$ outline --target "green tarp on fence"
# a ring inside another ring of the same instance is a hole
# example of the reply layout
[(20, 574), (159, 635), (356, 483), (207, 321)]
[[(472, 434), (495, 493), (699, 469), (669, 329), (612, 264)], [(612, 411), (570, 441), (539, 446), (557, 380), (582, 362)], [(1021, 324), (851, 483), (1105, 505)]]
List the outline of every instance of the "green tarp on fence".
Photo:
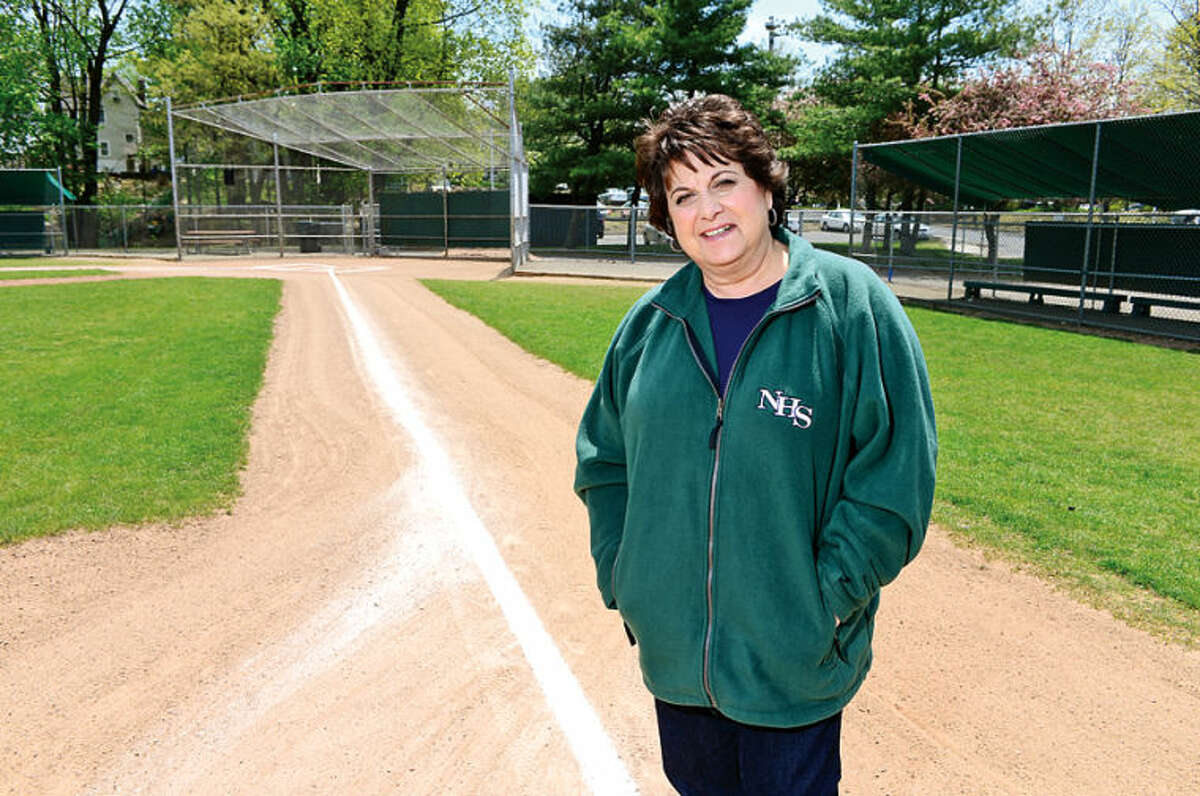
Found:
[(1095, 196), (1102, 198), (1123, 198), (1167, 209), (1200, 207), (1200, 169), (1195, 168), (1197, 144), (1200, 139), (1200, 111), (1011, 129), (859, 146), (862, 159), (949, 197), (954, 195), (958, 147), (961, 139), (960, 202), (979, 205), (1005, 199), (1088, 198), (1091, 194), (1092, 164), (1099, 133)]
[(378, 196), (380, 212), (380, 241), (383, 246), (402, 248), (484, 247), (509, 248), (511, 231), (509, 191), (487, 191), (398, 193), (386, 192)]
[(59, 188), (51, 181), (49, 172), (41, 170), (0, 171), (0, 220), (0, 251), (48, 250), (48, 237), (45, 229), (46, 219), (43, 207), (59, 205)]
[(42, 170), (15, 170), (11, 171), (0, 171), (0, 206), (42, 206), (59, 204), (59, 191), (54, 182), (50, 180), (50, 172)]
[[(1146, 293), (1163, 293), (1193, 297), (1200, 297), (1200, 225), (1125, 224), (1103, 223), (1091, 226), (1091, 243), (1087, 246), (1089, 283), (1094, 288)], [(1080, 223), (1032, 222), (1025, 225), (1023, 275), (1025, 281), (1058, 283), (1078, 287), (1080, 283), (1079, 264), (1083, 261), (1088, 225)]]

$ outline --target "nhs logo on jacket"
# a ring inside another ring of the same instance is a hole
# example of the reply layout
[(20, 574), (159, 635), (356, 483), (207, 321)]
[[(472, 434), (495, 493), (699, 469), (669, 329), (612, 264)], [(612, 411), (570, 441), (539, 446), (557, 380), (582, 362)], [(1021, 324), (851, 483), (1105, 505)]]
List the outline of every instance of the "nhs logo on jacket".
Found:
[(813, 408), (805, 405), (800, 397), (786, 395), (780, 390), (772, 390), (765, 388), (759, 388), (760, 395), (757, 409), (772, 412), (775, 416), (789, 419), (793, 428), (808, 429), (812, 423)]

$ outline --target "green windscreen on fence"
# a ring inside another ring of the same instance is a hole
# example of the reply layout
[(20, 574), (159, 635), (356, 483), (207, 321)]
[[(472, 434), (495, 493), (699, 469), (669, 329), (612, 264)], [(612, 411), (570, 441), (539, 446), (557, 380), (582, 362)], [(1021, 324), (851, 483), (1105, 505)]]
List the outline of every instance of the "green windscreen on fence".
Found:
[[(1058, 283), (1078, 287), (1080, 283), (1079, 265), (1087, 251), (1089, 283), (1093, 288), (1158, 293), (1196, 297), (1200, 296), (1200, 225), (1132, 224), (1093, 223), (1031, 222), (1025, 225), (1023, 264), (1023, 277), (1026, 281)], [(1091, 242), (1086, 242), (1090, 228)]]
[(403, 248), (437, 248), (450, 247), (483, 248), (489, 247), (506, 248), (510, 245), (510, 196), (507, 190), (495, 191), (427, 192), (383, 192), (378, 195), (380, 218), (380, 243), (385, 246)]
[(43, 250), (47, 248), (46, 222), (43, 207), (59, 204), (59, 189), (51, 182), (47, 171), (17, 170), (13, 171), (0, 171), (0, 207), (5, 208), (0, 211), (0, 250), (7, 251), (30, 250)]
[(1096, 197), (1129, 199), (1165, 209), (1200, 207), (1200, 169), (1195, 169), (1196, 147), (1200, 137), (1200, 111), (1022, 128), (865, 145), (858, 148), (864, 160), (948, 196), (954, 196), (959, 139), (962, 145), (958, 195), (962, 203), (979, 204), (1008, 199), (1088, 198), (1091, 194), (1092, 164), (1099, 134), (1095, 187)]
[(57, 205), (59, 201), (59, 191), (50, 178), (49, 172), (41, 170), (28, 170), (6, 171), (0, 170), (0, 206), (34, 206)]

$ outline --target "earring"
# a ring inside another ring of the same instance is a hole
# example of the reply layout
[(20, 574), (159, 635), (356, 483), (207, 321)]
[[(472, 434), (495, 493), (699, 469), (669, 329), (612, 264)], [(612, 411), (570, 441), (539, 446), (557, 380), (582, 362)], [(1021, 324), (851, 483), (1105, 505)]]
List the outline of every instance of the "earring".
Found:
[(679, 245), (676, 239), (675, 230), (672, 222), (668, 220), (664, 231), (668, 236), (668, 244), (670, 249), (674, 252), (682, 252), (682, 249)]
[(778, 222), (778, 215), (773, 205), (768, 210), (768, 221), (769, 227), (775, 227)]

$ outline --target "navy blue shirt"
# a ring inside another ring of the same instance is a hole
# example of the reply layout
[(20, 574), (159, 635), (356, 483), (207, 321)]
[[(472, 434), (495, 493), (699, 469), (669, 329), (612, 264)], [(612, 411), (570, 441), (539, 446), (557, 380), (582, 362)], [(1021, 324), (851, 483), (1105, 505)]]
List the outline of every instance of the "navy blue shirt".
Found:
[(720, 394), (724, 396), (730, 373), (737, 355), (754, 327), (763, 317), (777, 295), (780, 283), (777, 281), (766, 289), (746, 297), (736, 298), (720, 298), (712, 295), (706, 287), (704, 291), (717, 357), (718, 375)]

